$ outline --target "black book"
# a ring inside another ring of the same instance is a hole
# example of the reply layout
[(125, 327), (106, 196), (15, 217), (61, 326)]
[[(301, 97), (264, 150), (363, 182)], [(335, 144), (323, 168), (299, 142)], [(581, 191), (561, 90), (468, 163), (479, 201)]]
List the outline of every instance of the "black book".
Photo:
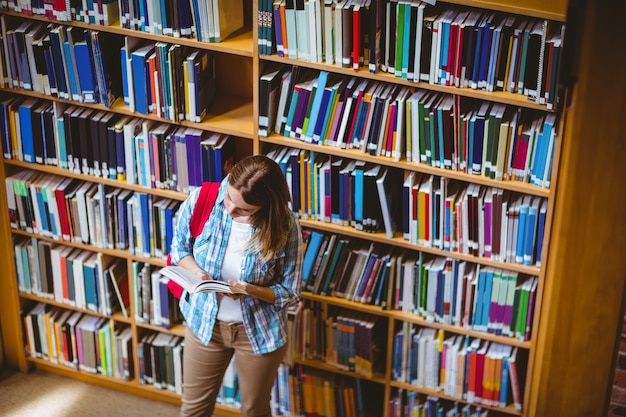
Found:
[(501, 28), (499, 45), (496, 65), (494, 87), (494, 91), (504, 91), (506, 86), (506, 70), (508, 62), (509, 52), (512, 46), (512, 39), (514, 32), (514, 28), (516, 20), (515, 16), (512, 16), (505, 19)]
[[(414, 45), (416, 37), (417, 21), (419, 4), (412, 4), (408, 3), (407, 5), (410, 11), (410, 32), (409, 39), (411, 40), (408, 45), (403, 46), (406, 48), (409, 48), (408, 65), (408, 70), (407, 79), (411, 81), (419, 79), (419, 74), (416, 75), (414, 72), (415, 62), (415, 45)], [(407, 10), (405, 7), (405, 14)]]
[[(80, 107), (74, 106), (70, 106), (63, 112), (64, 125), (65, 141), (68, 165), (68, 169), (78, 173), (79, 166), (76, 162), (78, 157), (80, 154), (79, 141), (78, 116), (83, 109)], [(76, 138), (76, 146), (73, 138), (74, 135)]]
[(45, 164), (57, 166), (57, 142), (55, 136), (55, 122), (54, 109), (51, 103), (48, 104), (42, 113), (42, 120), (45, 149)]
[(119, 115), (105, 111), (99, 118), (98, 127), (98, 141), (100, 148), (99, 152), (100, 158), (100, 173), (103, 178), (111, 178), (111, 173), (116, 171), (116, 151), (115, 128), (115, 124)]
[(382, 43), (381, 32), (381, 25), (382, 19), (381, 6), (384, 0), (371, 0), (370, 6), (368, 12), (368, 22), (366, 27), (368, 31), (368, 42), (369, 54), (368, 58), (369, 60), (368, 64), (370, 73), (375, 73), (378, 71), (378, 67), (380, 63), (380, 47), (379, 38)]
[(462, 51), (462, 78), (460, 86), (467, 89), (470, 85), (470, 82), (472, 78), (477, 41), (478, 21), (481, 16), (481, 12), (477, 11), (471, 11), (464, 24), (464, 35)]
[(523, 93), (532, 100), (535, 102), (538, 96), (537, 92), (538, 84), (539, 69), (543, 64), (543, 58), (542, 53), (545, 37), (545, 31), (546, 29), (544, 21), (537, 21), (529, 33), (526, 63), (526, 69), (524, 75), (524, 88)]
[(99, 124), (100, 118), (106, 113), (102, 111), (98, 111), (93, 113), (87, 126), (89, 130), (91, 140), (88, 141), (91, 143), (91, 158), (92, 164), (89, 168), (89, 174), (101, 177), (102, 173), (101, 162), (101, 148), (102, 150), (101, 140), (99, 132)]
[(420, 64), (419, 66), (420, 70), (418, 82), (429, 82), (430, 76), (430, 66), (432, 50), (432, 41), (434, 24), (437, 14), (429, 13), (427, 16), (426, 12), (430, 9), (425, 8), (422, 29), (422, 45), (420, 57)]
[(91, 120), (95, 113), (95, 111), (91, 109), (85, 109), (78, 117), (78, 139), (73, 135), (74, 146), (76, 146), (76, 138), (79, 141), (80, 157), (79, 161), (80, 165), (80, 169), (82, 173), (92, 175), (93, 173), (94, 149), (98, 149), (98, 144), (94, 142), (93, 138), (90, 137), (91, 129)]
[(45, 164), (45, 143), (43, 125), (43, 113), (45, 108), (49, 106), (48, 102), (44, 101), (32, 108), (32, 115), (31, 120), (32, 128), (33, 146), (35, 162), (39, 164)]
[(364, 173), (364, 188), (363, 192), (364, 210), (363, 216), (364, 218), (364, 232), (375, 233), (379, 228), (382, 223), (382, 215), (378, 195), (376, 182), (381, 170), (381, 166), (375, 165), (366, 170)]

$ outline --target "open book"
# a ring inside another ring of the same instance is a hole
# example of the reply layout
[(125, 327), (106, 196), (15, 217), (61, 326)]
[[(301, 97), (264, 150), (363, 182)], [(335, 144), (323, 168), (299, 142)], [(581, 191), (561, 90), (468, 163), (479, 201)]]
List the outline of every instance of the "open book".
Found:
[(167, 277), (180, 285), (190, 293), (210, 292), (214, 291), (217, 292), (233, 294), (248, 294), (245, 290), (231, 285), (223, 281), (211, 280), (203, 280), (191, 272), (179, 266), (167, 266), (160, 270), (161, 274)]

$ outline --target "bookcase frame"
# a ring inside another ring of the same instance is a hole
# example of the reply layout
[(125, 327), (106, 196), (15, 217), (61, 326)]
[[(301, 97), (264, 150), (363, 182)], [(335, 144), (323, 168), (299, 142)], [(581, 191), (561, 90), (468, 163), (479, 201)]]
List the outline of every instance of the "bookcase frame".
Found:
[[(504, 184), (477, 177), (373, 157), (355, 152), (325, 147), (322, 152), (409, 170), (416, 170), (468, 182), (502, 187), (518, 192), (546, 196), (550, 202), (541, 270), (508, 264), (505, 269), (537, 274), (540, 281), (531, 341), (519, 344), (530, 352), (524, 402), (524, 416), (567, 415), (600, 415), (608, 406), (615, 348), (619, 333), (626, 280), (626, 235), (622, 222), (626, 200), (622, 182), (626, 175), (626, 151), (620, 119), (626, 110), (626, 55), (617, 52), (626, 46), (619, 30), (626, 6), (609, 0), (577, 1), (508, 0), (500, 2), (481, 0), (451, 0), (446, 3), (490, 9), (568, 22), (565, 43), (569, 49), (561, 81), (567, 86), (555, 155), (552, 184), (549, 191), (515, 183)], [(352, 75), (352, 70), (258, 54), (256, 24), (257, 0), (246, 2), (247, 31), (219, 44), (207, 44), (109, 27), (94, 26), (78, 22), (58, 22), (70, 26), (87, 27), (118, 34), (177, 43), (216, 51), (226, 56), (225, 62), (244, 62), (248, 96), (237, 89), (223, 111), (219, 111), (202, 124), (202, 128), (250, 139), (251, 153), (260, 153), (264, 144), (276, 144), (320, 151), (318, 147), (274, 135), (268, 138), (256, 137), (259, 104), (258, 80), (265, 62), (273, 61)], [(28, 233), (10, 230), (6, 194), (0, 191), (0, 255), (7, 265), (7, 272), (0, 278), (4, 289), (0, 293), (0, 313), (6, 365), (25, 372), (34, 367), (77, 379), (147, 397), (178, 404), (181, 398), (176, 394), (148, 386), (76, 371), (26, 356), (20, 315), (22, 304), (37, 297), (18, 294), (11, 235)], [(429, 250), (396, 238), (390, 240), (379, 234), (368, 235), (346, 228), (303, 220), (302, 226), (425, 252)], [(533, 104), (511, 95), (417, 84), (424, 88), (464, 96), (533, 108)], [(425, 326), (436, 326), (395, 312), (384, 312), (336, 298), (326, 298), (304, 293), (303, 298), (387, 316), (389, 320), (413, 321)], [(2, 160), (0, 167), (2, 186), (9, 170), (30, 169), (62, 175), (74, 175), (55, 168)], [(133, 347), (137, 344), (140, 331), (164, 329), (115, 316), (115, 320), (128, 323), (133, 330)], [(125, 252), (101, 250), (130, 262), (135, 260), (163, 266), (163, 261), (132, 256)], [(122, 185), (127, 188), (183, 200), (179, 193)], [(370, 74), (362, 70), (358, 76), (400, 84), (404, 83), (385, 74)], [(59, 100), (30, 92), (5, 89), (6, 92), (48, 100)], [(392, 382), (388, 371), (384, 381), (385, 401), (389, 400)], [(130, 113), (127, 108), (114, 106), (110, 111), (150, 119), (154, 117)], [(228, 407), (218, 407), (216, 415), (237, 416), (238, 412)], [(315, 363), (303, 363), (332, 374), (343, 373)], [(76, 175), (85, 180), (119, 186), (117, 182)], [(491, 335), (468, 331), (474, 337), (491, 340)], [(476, 261), (475, 257), (446, 253), (455, 258)], [(389, 337), (387, 353), (389, 366), (393, 340)], [(623, 42), (617, 50), (608, 40)], [(181, 326), (169, 332), (183, 334)], [(100, 250), (92, 247), (67, 243), (72, 246)], [(98, 105), (78, 104), (85, 107), (104, 108)], [(31, 15), (28, 19), (48, 21)], [(490, 260), (480, 260), (481, 264), (490, 265)], [(238, 85), (231, 79), (226, 85)]]

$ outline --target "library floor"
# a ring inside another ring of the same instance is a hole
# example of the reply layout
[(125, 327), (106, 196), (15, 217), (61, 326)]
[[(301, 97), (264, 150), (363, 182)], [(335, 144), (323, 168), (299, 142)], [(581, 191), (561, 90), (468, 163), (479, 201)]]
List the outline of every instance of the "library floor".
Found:
[(168, 403), (153, 400), (98, 386), (37, 370), (27, 374), (0, 368), (0, 417), (115, 417), (177, 417), (179, 412), (179, 407)]

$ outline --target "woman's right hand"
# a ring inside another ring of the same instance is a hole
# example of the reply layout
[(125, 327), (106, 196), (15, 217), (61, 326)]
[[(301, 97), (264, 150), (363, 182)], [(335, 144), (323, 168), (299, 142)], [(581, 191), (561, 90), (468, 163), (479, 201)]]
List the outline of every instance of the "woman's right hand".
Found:
[(186, 256), (178, 262), (178, 266), (180, 266), (186, 269), (194, 274), (203, 280), (209, 280), (213, 279), (209, 274), (200, 268), (193, 257), (194, 256)]

